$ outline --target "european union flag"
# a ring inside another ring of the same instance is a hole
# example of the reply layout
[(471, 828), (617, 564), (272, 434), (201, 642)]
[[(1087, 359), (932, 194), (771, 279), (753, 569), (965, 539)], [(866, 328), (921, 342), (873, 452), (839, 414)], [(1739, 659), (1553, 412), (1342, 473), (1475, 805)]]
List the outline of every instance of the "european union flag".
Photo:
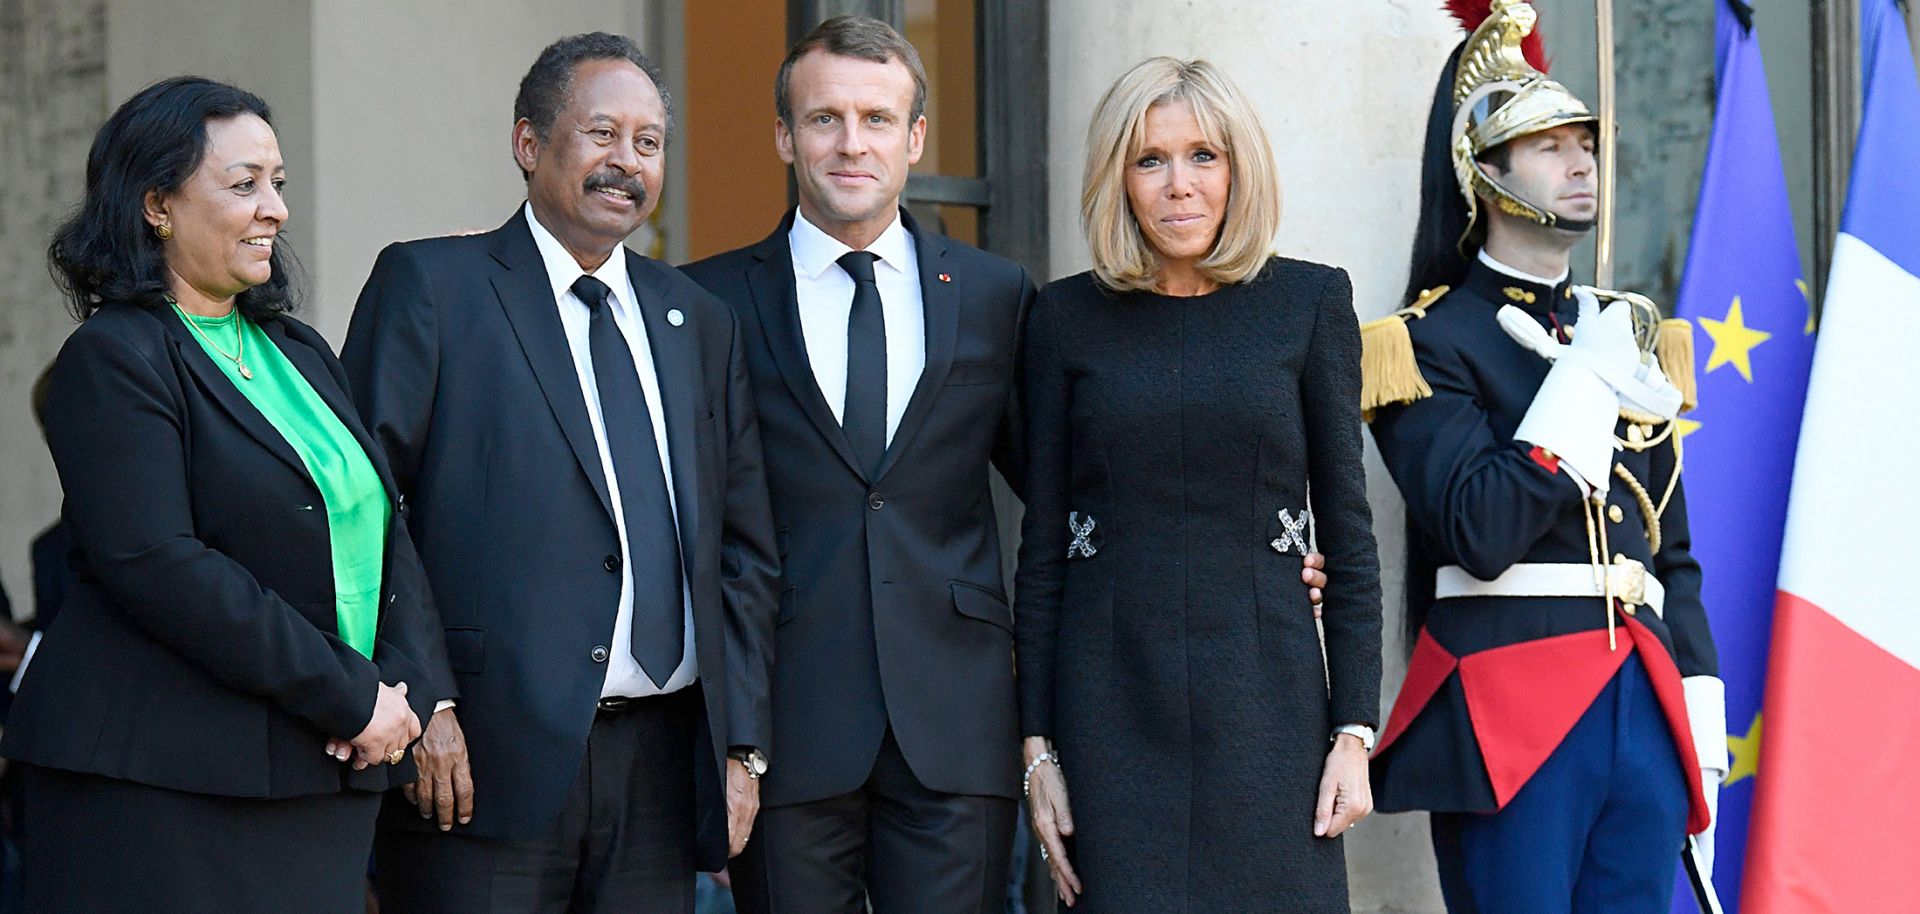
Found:
[[(1809, 294), (1802, 278), (1785, 177), (1751, 9), (1736, 0), (1722, 0), (1717, 17), (1717, 106), (1685, 272), (1675, 313), (1694, 322), (1699, 376), (1699, 408), (1679, 421), (1694, 555), (1704, 568), (1703, 598), (1715, 636), (1726, 697), (1731, 765), (1720, 794), (1715, 843), (1714, 881), (1728, 912), (1736, 911), (1755, 776), (1761, 726), (1761, 709), (1778, 570), (1795, 451), (1813, 352), (1814, 319)], [(1674, 911), (1694, 911), (1691, 894), (1678, 892)]]

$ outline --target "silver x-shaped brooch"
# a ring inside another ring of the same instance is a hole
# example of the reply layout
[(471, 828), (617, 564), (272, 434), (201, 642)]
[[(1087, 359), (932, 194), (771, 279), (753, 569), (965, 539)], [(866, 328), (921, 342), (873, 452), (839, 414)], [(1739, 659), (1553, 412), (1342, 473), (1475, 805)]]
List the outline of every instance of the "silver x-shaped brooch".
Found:
[(1089, 515), (1082, 523), (1079, 512), (1069, 512), (1069, 528), (1073, 538), (1067, 549), (1068, 559), (1093, 557), (1097, 552), (1097, 548), (1090, 542), (1090, 538), (1096, 527), (1096, 520)]
[(1311, 551), (1308, 531), (1311, 519), (1310, 509), (1304, 509), (1297, 521), (1287, 509), (1280, 509), (1277, 515), (1283, 526), (1283, 535), (1270, 541), (1270, 546), (1279, 553), (1290, 554), (1296, 547), (1299, 554), (1304, 556)]

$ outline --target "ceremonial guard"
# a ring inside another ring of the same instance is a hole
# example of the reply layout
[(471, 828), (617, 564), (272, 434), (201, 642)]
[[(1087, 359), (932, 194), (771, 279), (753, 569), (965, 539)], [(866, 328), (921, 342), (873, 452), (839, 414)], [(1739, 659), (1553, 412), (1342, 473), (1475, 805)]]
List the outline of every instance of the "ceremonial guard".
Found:
[(1407, 503), (1409, 629), (1414, 641), (1409, 671), (1373, 758), (1373, 786), (1380, 811), (1428, 810), (1444, 896), (1451, 912), (1666, 912), (1683, 852), (1703, 871), (1711, 864), (1710, 821), (1726, 759), (1722, 688), (1688, 536), (1677, 417), (1693, 397), (1691, 330), (1683, 321), (1665, 321), (1643, 296), (1569, 284), (1569, 251), (1604, 216), (1599, 117), (1541, 69), (1535, 10), (1522, 0), (1451, 4), (1471, 33), (1442, 76), (1430, 123), (1408, 308), (1365, 327), (1363, 403), (1384, 461)]

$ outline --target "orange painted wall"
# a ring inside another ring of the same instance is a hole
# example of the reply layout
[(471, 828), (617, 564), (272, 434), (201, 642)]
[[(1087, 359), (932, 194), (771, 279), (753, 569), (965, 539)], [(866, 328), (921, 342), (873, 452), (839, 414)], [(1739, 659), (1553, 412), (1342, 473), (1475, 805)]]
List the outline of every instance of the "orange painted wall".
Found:
[(786, 209), (787, 169), (774, 152), (772, 85), (786, 48), (784, 4), (691, 1), (685, 4), (686, 87), (682, 97), (687, 143), (680, 151), (687, 159), (688, 239), (690, 260), (753, 243), (770, 232)]

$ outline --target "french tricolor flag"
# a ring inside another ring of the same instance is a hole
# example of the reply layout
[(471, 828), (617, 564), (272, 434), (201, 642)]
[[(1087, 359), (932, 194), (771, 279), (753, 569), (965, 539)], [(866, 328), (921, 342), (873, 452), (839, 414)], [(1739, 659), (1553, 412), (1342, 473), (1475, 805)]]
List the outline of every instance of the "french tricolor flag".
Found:
[(1744, 914), (1920, 912), (1920, 344), (1920, 83), (1902, 17), (1893, 0), (1862, 0), (1865, 102), (1841, 232), (1836, 243), (1797, 451), (1778, 588), (1755, 798), (1742, 898)]

